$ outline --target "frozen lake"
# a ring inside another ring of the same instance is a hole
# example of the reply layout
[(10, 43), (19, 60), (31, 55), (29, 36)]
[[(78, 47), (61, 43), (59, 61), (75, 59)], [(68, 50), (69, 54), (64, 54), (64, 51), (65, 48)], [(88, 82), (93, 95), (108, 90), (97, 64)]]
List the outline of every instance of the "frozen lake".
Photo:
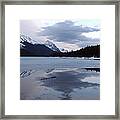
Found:
[(20, 99), (23, 100), (99, 100), (100, 98), (100, 60), (98, 59), (96, 60), (92, 58), (92, 59), (79, 58), (75, 57), (21, 57), (20, 60)]

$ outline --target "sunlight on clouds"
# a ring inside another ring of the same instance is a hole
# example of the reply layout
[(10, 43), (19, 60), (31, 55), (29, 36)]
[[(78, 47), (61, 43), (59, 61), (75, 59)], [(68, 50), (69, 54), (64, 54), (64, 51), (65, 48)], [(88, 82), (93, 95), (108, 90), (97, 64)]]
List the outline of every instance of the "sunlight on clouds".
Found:
[(94, 38), (92, 39), (96, 38), (100, 39), (100, 31), (97, 31), (93, 32), (83, 33), (81, 34), (87, 37), (92, 38)]
[(63, 42), (55, 42), (55, 43), (57, 47), (62, 49), (63, 48), (66, 50), (70, 51), (73, 50), (77, 50), (81, 48), (77, 45), (76, 44), (72, 44)]

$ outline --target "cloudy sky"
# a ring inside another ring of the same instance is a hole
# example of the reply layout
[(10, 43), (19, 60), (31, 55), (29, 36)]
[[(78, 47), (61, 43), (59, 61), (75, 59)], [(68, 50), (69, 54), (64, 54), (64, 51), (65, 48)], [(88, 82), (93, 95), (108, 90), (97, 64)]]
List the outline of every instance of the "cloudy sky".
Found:
[(80, 19), (82, 20), (21, 20), (20, 23), (20, 33), (26, 35), (27, 35), (36, 41), (42, 44), (43, 43), (44, 43), (48, 40), (52, 42), (59, 48), (63, 48), (69, 51), (74, 50), (76, 50), (86, 46), (100, 44), (100, 21), (98, 20), (92, 20), (86, 19), (88, 20), (84, 20)]

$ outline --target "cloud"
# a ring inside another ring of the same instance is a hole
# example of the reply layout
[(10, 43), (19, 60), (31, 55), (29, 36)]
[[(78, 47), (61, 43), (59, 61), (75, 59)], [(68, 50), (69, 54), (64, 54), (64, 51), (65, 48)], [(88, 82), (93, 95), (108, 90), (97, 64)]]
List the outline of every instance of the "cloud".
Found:
[(82, 48), (86, 47), (87, 46), (95, 45), (100, 44), (100, 40), (96, 38), (97, 39), (93, 39), (90, 41), (80, 41), (75, 44)]
[(77, 44), (73, 44), (62, 42), (55, 42), (55, 44), (58, 48), (63, 49), (63, 48), (68, 51), (75, 50), (81, 49), (80, 48)]
[(20, 23), (20, 30), (21, 34), (29, 34), (27, 35), (33, 34), (35, 29), (36, 29), (36, 26), (35, 26), (33, 21), (29, 20), (21, 20)]
[(100, 31), (95, 31), (95, 32), (83, 33), (81, 34), (87, 37), (91, 38), (95, 39), (93, 38), (98, 38), (99, 40), (100, 36)]
[(79, 25), (75, 25), (75, 23), (69, 20), (65, 20), (67, 21), (57, 23), (51, 26), (43, 27), (42, 26), (42, 31), (41, 31), (37, 34), (40, 36), (47, 36), (48, 39), (53, 40), (59, 42), (73, 43), (77, 43), (81, 41), (90, 41), (94, 39), (92, 38), (86, 37), (86, 36), (82, 34), (85, 33), (100, 31), (100, 29), (96, 28), (88, 27), (80, 25), (78, 26)]

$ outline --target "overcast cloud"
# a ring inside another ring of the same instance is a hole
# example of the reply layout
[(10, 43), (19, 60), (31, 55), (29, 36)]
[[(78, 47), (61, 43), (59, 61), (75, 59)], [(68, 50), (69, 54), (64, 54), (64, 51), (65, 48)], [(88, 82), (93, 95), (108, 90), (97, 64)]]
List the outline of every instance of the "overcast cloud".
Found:
[(81, 34), (83, 33), (87, 33), (92, 32), (99, 31), (101, 30), (97, 28), (87, 27), (80, 25), (81, 26), (74, 25), (74, 22), (66, 20), (67, 21), (57, 23), (51, 26), (43, 27), (42, 26), (42, 31), (38, 33), (38, 35), (43, 36), (47, 36), (48, 39), (54, 40), (58, 42), (62, 42), (73, 43), (81, 41), (89, 41), (94, 39), (87, 37)]
[[(65, 20), (61, 21), (57, 20), (53, 22), (52, 21), (46, 22), (42, 22), (38, 20), (37, 22), (34, 20), (23, 20), (21, 23), (21, 33), (26, 34), (39, 42), (41, 42), (43, 43), (48, 40), (52, 42), (58, 46), (58, 47), (63, 48), (69, 50), (74, 50), (78, 49), (82, 47), (86, 47), (88, 45), (95, 45), (100, 44), (100, 29), (99, 27), (94, 27), (97, 26), (97, 25), (95, 20), (91, 20), (84, 21), (84, 24), (80, 23), (82, 22), (77, 22), (69, 20)], [(98, 21), (98, 26), (99, 26), (100, 23)], [(93, 26), (93, 23), (95, 25), (96, 26)], [(92, 25), (91, 27), (90, 24), (92, 24)], [(94, 21), (95, 21), (95, 24), (94, 23)]]

